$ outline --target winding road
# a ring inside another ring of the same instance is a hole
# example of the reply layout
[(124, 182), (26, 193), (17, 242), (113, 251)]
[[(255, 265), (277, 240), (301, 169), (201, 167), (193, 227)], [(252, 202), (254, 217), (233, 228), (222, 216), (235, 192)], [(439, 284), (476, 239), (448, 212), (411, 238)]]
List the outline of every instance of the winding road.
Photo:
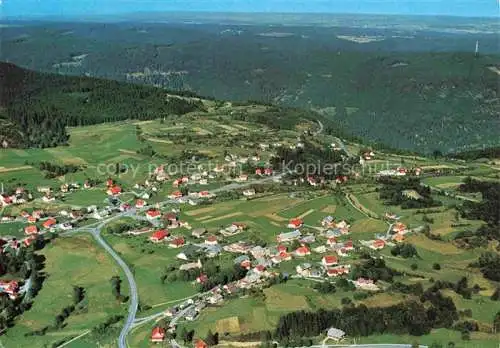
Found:
[(113, 258), (119, 265), (123, 270), (127, 278), (129, 284), (130, 294), (130, 302), (129, 306), (128, 315), (124, 325), (122, 329), (118, 340), (118, 344), (120, 348), (127, 348), (126, 339), (127, 335), (132, 326), (136, 316), (138, 308), (138, 297), (137, 286), (133, 275), (129, 267), (102, 237), (100, 231), (103, 226), (99, 225), (99, 227), (94, 229), (90, 232), (96, 240)]

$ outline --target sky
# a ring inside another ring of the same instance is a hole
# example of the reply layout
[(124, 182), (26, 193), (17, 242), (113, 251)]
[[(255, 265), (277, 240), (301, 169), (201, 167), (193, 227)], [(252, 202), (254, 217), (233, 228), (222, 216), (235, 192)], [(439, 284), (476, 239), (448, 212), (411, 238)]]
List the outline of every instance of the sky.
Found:
[(145, 12), (191, 11), (210, 12), (294, 12), (351, 13), (421, 15), (440, 15), (482, 17), (499, 17), (499, 0), (358, 0), (0, 0), (0, 17), (30, 17), (49, 16), (72, 17), (86, 15), (120, 15), (128, 13)]

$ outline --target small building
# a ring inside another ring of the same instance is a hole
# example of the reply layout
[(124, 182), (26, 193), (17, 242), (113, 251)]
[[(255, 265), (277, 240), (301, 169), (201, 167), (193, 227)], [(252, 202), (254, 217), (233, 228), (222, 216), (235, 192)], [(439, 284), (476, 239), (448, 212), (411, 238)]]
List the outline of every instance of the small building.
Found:
[(300, 231), (298, 230), (297, 230), (290, 232), (282, 233), (277, 236), (277, 242), (280, 243), (285, 242), (289, 242), (297, 239), (301, 237), (302, 235)]
[(160, 327), (156, 327), (152, 330), (151, 337), (151, 342), (156, 343), (160, 343), (164, 341), (165, 339), (166, 334), (164, 329)]
[(383, 249), (384, 248), (386, 244), (385, 241), (381, 240), (382, 239), (378, 239), (374, 241), (373, 242), (370, 247), (371, 248), (375, 250)]
[(159, 210), (153, 209), (151, 209), (146, 212), (146, 218), (150, 220), (160, 219), (161, 213)]
[(330, 339), (331, 339), (337, 342), (341, 340), (345, 337), (346, 333), (343, 331), (339, 329), (335, 328), (331, 328), (327, 330), (327, 338)]
[(169, 242), (169, 246), (173, 248), (179, 248), (185, 245), (185, 241), (183, 237), (178, 237)]
[(290, 228), (300, 228), (303, 224), (303, 220), (299, 218), (295, 218), (290, 220), (287, 226)]
[(57, 223), (56, 219), (52, 218), (50, 218), (45, 221), (44, 221), (42, 225), (45, 229), (49, 229), (54, 227)]
[(322, 258), (322, 265), (326, 267), (332, 266), (337, 264), (338, 262), (338, 260), (336, 256), (332, 255), (327, 255)]
[(38, 227), (35, 225), (30, 225), (25, 227), (24, 231), (26, 235), (34, 235), (38, 234)]
[(337, 244), (337, 239), (335, 237), (331, 237), (327, 239), (327, 245), (331, 247)]
[(120, 194), (121, 194), (122, 190), (120, 186), (115, 185), (108, 188), (110, 189), (107, 190), (107, 194), (111, 196), (116, 196)]
[(138, 199), (135, 204), (135, 207), (139, 209), (140, 209), (146, 206), (146, 202), (142, 199)]
[(250, 197), (255, 195), (256, 194), (255, 189), (247, 189), (242, 192), (245, 197)]
[(208, 348), (208, 346), (206, 342), (201, 339), (197, 339), (194, 344), (194, 348)]
[(296, 255), (299, 256), (306, 256), (311, 254), (310, 249), (306, 246), (300, 246), (295, 252)]
[(150, 241), (154, 243), (158, 243), (163, 241), (169, 236), (169, 232), (167, 230), (163, 229), (162, 229), (154, 232), (150, 238)]
[(211, 235), (207, 237), (204, 242), (207, 245), (217, 245), (218, 243), (217, 237), (213, 235)]

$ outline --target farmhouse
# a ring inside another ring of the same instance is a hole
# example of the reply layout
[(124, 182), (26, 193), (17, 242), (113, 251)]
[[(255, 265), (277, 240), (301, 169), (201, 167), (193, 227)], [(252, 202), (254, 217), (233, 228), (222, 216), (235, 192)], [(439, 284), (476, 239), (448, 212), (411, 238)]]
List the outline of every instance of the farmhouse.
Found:
[(26, 235), (34, 235), (38, 234), (38, 227), (35, 225), (32, 225), (25, 227), (24, 231)]
[(170, 240), (169, 246), (173, 248), (179, 248), (185, 245), (185, 241), (183, 237), (176, 237), (178, 238), (174, 238), (171, 242)]
[(55, 226), (57, 222), (56, 223), (56, 219), (52, 218), (50, 218), (45, 221), (44, 221), (42, 225), (45, 229), (49, 229)]
[(31, 236), (26, 238), (25, 238), (22, 240), (23, 244), (25, 247), (29, 247), (32, 243), (32, 242), (36, 240), (37, 239), (33, 236)]
[(375, 250), (383, 249), (384, 248), (386, 244), (385, 241), (381, 240), (382, 239), (378, 239), (374, 241), (373, 241), (369, 248), (371, 248)]
[(396, 233), (401, 233), (403, 234), (407, 232), (407, 226), (405, 224), (398, 222), (392, 226), (392, 231)]
[(310, 249), (306, 246), (300, 246), (295, 252), (296, 255), (301, 257), (306, 256), (311, 254)]
[(338, 263), (338, 260), (336, 256), (332, 255), (327, 255), (329, 256), (324, 256), (322, 259), (322, 265), (325, 267), (327, 267), (335, 265)]
[(159, 210), (153, 209), (151, 209), (146, 212), (146, 218), (150, 220), (159, 219), (161, 215), (161, 212)]
[(252, 245), (248, 243), (244, 242), (237, 242), (230, 244), (223, 247), (224, 250), (228, 252), (237, 253), (241, 253), (245, 254), (245, 253), (249, 252), (252, 247)]
[(166, 334), (164, 329), (160, 327), (156, 327), (152, 330), (151, 337), (151, 342), (156, 343), (160, 343), (164, 341), (165, 340), (165, 336)]
[(334, 217), (330, 216), (326, 216), (328, 217), (323, 218), (321, 222), (321, 224), (324, 228), (325, 227), (329, 228), (334, 226)]
[(288, 261), (292, 259), (292, 255), (286, 252), (280, 252), (279, 254), (274, 256), (271, 258), (271, 262), (274, 264), (278, 264), (284, 261)]
[(415, 200), (419, 200), (423, 198), (416, 190), (403, 190), (401, 193), (404, 197)]
[(362, 278), (358, 278), (355, 282), (354, 280), (354, 285), (358, 288), (365, 290), (377, 291), (380, 288), (376, 285), (375, 285), (373, 280), (369, 279)]
[(206, 342), (201, 339), (197, 339), (194, 345), (195, 348), (208, 348), (208, 346)]
[(179, 267), (179, 270), (184, 270), (184, 271), (192, 269), (200, 269), (202, 266), (202, 264), (199, 258), (197, 262), (196, 262), (184, 264)]
[(207, 237), (204, 242), (207, 245), (216, 245), (218, 244), (217, 237), (213, 235), (211, 235)]
[(110, 187), (109, 187), (107, 191), (107, 194), (111, 196), (115, 196), (119, 195), (122, 191), (121, 187), (115, 185)]
[(345, 332), (339, 329), (333, 328), (331, 328), (327, 330), (327, 338), (335, 341), (339, 341), (343, 339), (345, 336)]
[(331, 247), (337, 244), (337, 239), (335, 237), (331, 237), (327, 239), (327, 245)]
[(303, 220), (299, 218), (295, 218), (290, 220), (287, 226), (290, 228), (300, 228), (303, 224)]
[(285, 242), (289, 242), (297, 239), (301, 237), (302, 235), (300, 231), (299, 230), (295, 230), (295, 231), (283, 233), (277, 236), (277, 242), (280, 243)]
[(162, 229), (154, 232), (150, 238), (150, 241), (154, 243), (158, 243), (164, 241), (165, 239), (165, 238), (169, 236), (169, 232), (167, 230), (163, 229)]
[(167, 197), (170, 199), (177, 199), (182, 197), (183, 196), (181, 191), (176, 191), (172, 193)]
[(247, 189), (243, 191), (243, 195), (246, 197), (250, 197), (255, 195), (256, 194), (255, 189)]
[(144, 208), (142, 207), (146, 206), (146, 202), (144, 200), (140, 199), (138, 199), (135, 204), (135, 207), (139, 209)]

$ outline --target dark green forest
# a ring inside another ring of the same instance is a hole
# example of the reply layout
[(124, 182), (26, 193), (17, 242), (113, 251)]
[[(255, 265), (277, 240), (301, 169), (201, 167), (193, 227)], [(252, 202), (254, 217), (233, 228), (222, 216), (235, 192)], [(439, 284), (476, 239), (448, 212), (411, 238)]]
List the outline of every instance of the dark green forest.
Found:
[[(289, 26), (277, 29), (262, 25), (197, 25), (150, 23), (34, 23), (23, 27), (2, 28), (4, 56), (10, 61), (38, 70), (73, 75), (89, 75), (161, 87), (179, 91), (188, 90), (218, 99), (236, 101), (256, 100), (268, 103), (319, 110), (340, 128), (348, 129), (352, 135), (393, 147), (429, 153), (437, 149), (445, 153), (499, 145), (497, 133), (500, 102), (498, 95), (498, 74), (494, 71), (500, 64), (497, 36), (480, 32), (476, 35), (400, 29), (300, 26)], [(362, 44), (339, 38), (340, 36), (382, 36), (383, 40)], [(261, 35), (274, 30), (287, 32), (286, 38)], [(481, 53), (474, 56), (475, 40), (480, 40)]]
[(90, 125), (100, 123), (133, 119), (148, 120), (171, 114), (181, 115), (196, 110), (203, 110), (202, 101), (179, 97), (159, 88), (86, 77), (73, 77), (29, 71), (8, 63), (0, 63), (0, 126), (0, 144), (5, 143), (10, 147), (52, 147), (66, 144), (70, 138), (65, 127)]

